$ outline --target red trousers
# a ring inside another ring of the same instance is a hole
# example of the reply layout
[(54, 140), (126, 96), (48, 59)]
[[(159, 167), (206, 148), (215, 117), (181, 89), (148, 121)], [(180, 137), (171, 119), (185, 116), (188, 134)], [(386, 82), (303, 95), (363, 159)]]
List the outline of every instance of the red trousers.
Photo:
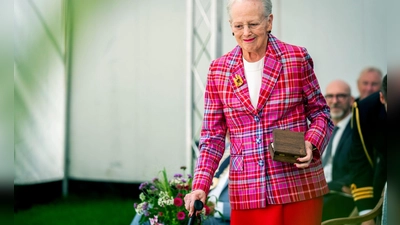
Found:
[(301, 225), (321, 225), (323, 202), (323, 196), (318, 198), (303, 201), (279, 205), (269, 205), (265, 208), (260, 209), (240, 210), (232, 210), (230, 224), (233, 225)]

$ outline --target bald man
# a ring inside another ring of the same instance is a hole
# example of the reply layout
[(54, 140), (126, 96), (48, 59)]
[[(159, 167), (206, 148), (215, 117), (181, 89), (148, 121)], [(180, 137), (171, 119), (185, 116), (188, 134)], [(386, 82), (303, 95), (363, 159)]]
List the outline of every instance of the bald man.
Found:
[(326, 91), (325, 98), (330, 108), (330, 115), (335, 127), (328, 145), (323, 154), (322, 158), (326, 180), (331, 192), (324, 196), (323, 221), (334, 218), (341, 217), (345, 217), (349, 216), (355, 206), (351, 194), (350, 188), (351, 183), (350, 172), (349, 155), (352, 139), (351, 121), (352, 113), (352, 106), (354, 99), (351, 94), (351, 88), (345, 81), (339, 80), (335, 80), (328, 84)]
[(378, 68), (372, 67), (366, 67), (366, 68), (362, 70), (357, 81), (357, 87), (360, 95), (358, 96), (360, 97), (355, 100), (358, 101), (368, 96), (373, 93), (379, 91), (382, 83), (382, 72)]

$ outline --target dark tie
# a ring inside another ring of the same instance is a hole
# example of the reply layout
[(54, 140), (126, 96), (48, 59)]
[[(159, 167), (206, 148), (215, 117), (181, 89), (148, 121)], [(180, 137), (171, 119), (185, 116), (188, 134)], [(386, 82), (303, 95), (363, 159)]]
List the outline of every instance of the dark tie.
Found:
[(335, 126), (330, 139), (326, 150), (324, 154), (323, 161), (323, 167), (325, 167), (325, 166), (331, 157), (332, 153), (332, 146), (333, 140), (337, 131), (340, 128), (336, 126)]

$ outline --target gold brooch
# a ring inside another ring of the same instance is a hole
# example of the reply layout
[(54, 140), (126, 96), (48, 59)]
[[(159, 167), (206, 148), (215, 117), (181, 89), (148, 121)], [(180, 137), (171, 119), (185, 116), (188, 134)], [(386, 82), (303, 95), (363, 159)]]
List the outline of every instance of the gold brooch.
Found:
[(234, 84), (235, 82), (236, 87), (240, 87), (243, 83), (243, 82), (242, 78), (238, 75), (236, 75), (234, 79)]

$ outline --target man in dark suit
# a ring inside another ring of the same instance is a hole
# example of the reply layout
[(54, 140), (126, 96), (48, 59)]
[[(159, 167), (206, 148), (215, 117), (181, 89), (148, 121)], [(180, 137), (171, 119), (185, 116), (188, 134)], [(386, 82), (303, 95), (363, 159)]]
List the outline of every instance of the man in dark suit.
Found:
[(350, 172), (349, 154), (352, 140), (351, 118), (352, 116), (352, 106), (354, 99), (351, 95), (351, 90), (349, 85), (345, 82), (341, 80), (335, 80), (328, 84), (326, 91), (325, 98), (330, 108), (331, 119), (335, 125), (334, 130), (328, 145), (323, 154), (322, 158), (325, 176), (330, 190), (328, 194), (324, 196), (323, 221), (334, 218), (349, 216), (354, 208), (354, 203), (350, 193), (350, 187), (351, 181), (349, 172)]
[[(350, 162), (352, 166), (351, 174), (352, 180), (351, 189), (354, 200), (360, 215), (362, 215), (373, 209), (380, 197), (387, 178), (387, 125), (386, 121), (387, 117), (387, 74), (383, 79), (381, 90), (356, 103), (355, 102), (353, 117), (353, 134), (352, 147), (350, 153)], [(375, 220), (366, 221), (361, 225), (375, 225)]]

